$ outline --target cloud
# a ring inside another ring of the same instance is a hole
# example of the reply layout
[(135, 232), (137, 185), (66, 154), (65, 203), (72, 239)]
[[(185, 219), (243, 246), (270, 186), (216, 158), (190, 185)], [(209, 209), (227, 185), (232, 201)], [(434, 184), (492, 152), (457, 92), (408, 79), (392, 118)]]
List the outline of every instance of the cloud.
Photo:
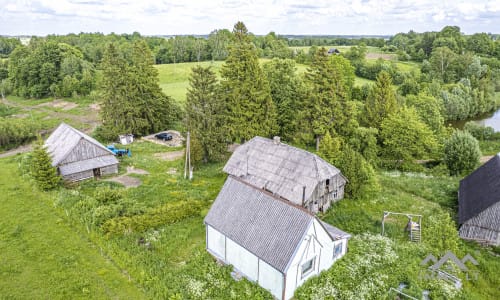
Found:
[(500, 0), (453, 1), (419, 0), (278, 0), (271, 1), (259, 0), (215, 0), (211, 1), (197, 0), (188, 1), (172, 0), (112, 0), (104, 1), (82, 0), (20, 0), (16, 1), (0, 0), (0, 34), (40, 34), (78, 32), (82, 31), (119, 32), (127, 32), (138, 31), (144, 34), (199, 34), (208, 33), (214, 29), (229, 28), (238, 20), (242, 20), (253, 33), (264, 34), (272, 30), (279, 33), (344, 34), (390, 34), (411, 29), (428, 30), (439, 30), (446, 24), (459, 25), (464, 31), (495, 31), (500, 19)]

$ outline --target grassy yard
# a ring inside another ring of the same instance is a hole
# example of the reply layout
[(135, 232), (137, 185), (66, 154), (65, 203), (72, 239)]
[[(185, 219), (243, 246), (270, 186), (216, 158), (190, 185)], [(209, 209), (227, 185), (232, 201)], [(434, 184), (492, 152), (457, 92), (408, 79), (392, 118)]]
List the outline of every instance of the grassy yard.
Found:
[[(16, 158), (0, 160), (0, 178), (7, 178), (0, 183), (0, 192), (7, 197), (0, 215), (1, 251), (5, 253), (0, 273), (0, 294), (13, 298), (108, 298), (215, 299), (271, 299), (270, 294), (247, 280), (235, 281), (230, 277), (230, 267), (220, 267), (205, 250), (205, 233), (203, 219), (225, 179), (222, 169), (223, 164), (212, 164), (195, 168), (193, 182), (183, 179), (183, 159), (163, 160), (164, 154), (179, 149), (142, 141), (138, 141), (129, 146), (134, 156), (121, 158), (120, 173), (124, 173), (127, 166), (148, 171), (147, 175), (131, 174), (142, 181), (142, 186), (126, 189), (118, 184), (102, 180), (90, 180), (73, 187), (50, 193), (41, 193), (35, 190), (25, 178), (20, 177)], [(348, 254), (331, 269), (302, 288), (297, 295), (297, 299), (310, 299), (303, 293), (312, 287), (316, 291), (328, 292), (329, 276), (342, 276), (343, 266), (355, 262), (371, 251), (369, 242), (363, 238), (366, 232), (378, 240), (383, 210), (423, 214), (423, 245), (408, 242), (404, 229), (406, 218), (393, 218), (386, 223), (387, 240), (399, 260), (377, 271), (384, 280), (376, 282), (373, 288), (386, 292), (389, 286), (397, 286), (400, 280), (410, 283), (412, 288), (409, 292), (415, 295), (428, 286), (416, 277), (420, 269), (419, 263), (429, 253), (445, 246), (436, 244), (439, 240), (448, 239), (458, 242), (459, 256), (470, 253), (479, 261), (477, 281), (464, 283), (464, 299), (496, 299), (499, 295), (496, 288), (500, 283), (496, 274), (500, 266), (500, 260), (485, 249), (456, 239), (456, 235), (435, 239), (442, 234), (437, 222), (449, 213), (452, 228), (456, 228), (456, 194), (458, 178), (433, 176), (417, 173), (379, 172), (382, 191), (365, 199), (345, 199), (334, 206), (321, 218), (354, 235)], [(96, 193), (106, 187), (121, 191), (123, 198), (122, 209), (133, 214), (145, 214), (170, 203), (185, 203), (200, 202), (203, 206), (199, 213), (175, 223), (157, 226), (143, 231), (130, 231), (108, 236), (93, 219), (111, 206), (92, 204)], [(31, 287), (18, 286), (18, 281), (32, 282)], [(362, 276), (375, 275), (368, 268)], [(148, 246), (141, 244), (140, 240), (148, 241)], [(431, 288), (434, 293), (440, 292)]]
[(2, 202), (0, 213), (0, 299), (145, 299), (143, 292), (122, 273), (124, 272), (109, 260), (79, 227), (71, 226), (63, 215), (53, 208), (51, 200), (54, 194), (39, 192), (24, 178), (19, 175), (17, 158), (0, 159), (0, 191)]

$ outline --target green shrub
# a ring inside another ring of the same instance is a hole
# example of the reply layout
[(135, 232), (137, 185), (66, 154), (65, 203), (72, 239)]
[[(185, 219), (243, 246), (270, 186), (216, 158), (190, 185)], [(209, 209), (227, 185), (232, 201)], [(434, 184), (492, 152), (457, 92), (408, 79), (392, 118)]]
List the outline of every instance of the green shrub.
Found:
[(491, 127), (487, 126), (483, 126), (473, 121), (470, 121), (465, 124), (464, 129), (466, 131), (470, 133), (476, 139), (481, 141), (488, 140), (492, 139), (494, 135), (494, 129)]
[(162, 225), (175, 223), (186, 218), (193, 216), (198, 215), (203, 206), (201, 202), (197, 201), (180, 201), (166, 204), (147, 213), (140, 215), (136, 215), (128, 217), (119, 217), (108, 220), (102, 225), (103, 232), (109, 235), (113, 235), (122, 234), (135, 231), (136, 232), (142, 232), (150, 228), (154, 228)]
[(456, 130), (449, 139), (445, 142), (444, 153), (444, 161), (448, 167), (451, 175), (464, 175), (469, 173), (475, 169), (479, 164), (481, 153), (478, 142), (469, 132), (465, 131)]

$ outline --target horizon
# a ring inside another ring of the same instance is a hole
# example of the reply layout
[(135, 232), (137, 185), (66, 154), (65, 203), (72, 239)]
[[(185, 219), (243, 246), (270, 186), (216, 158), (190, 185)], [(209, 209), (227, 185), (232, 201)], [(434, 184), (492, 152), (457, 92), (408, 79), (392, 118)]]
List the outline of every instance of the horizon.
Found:
[(217, 29), (231, 29), (238, 20), (244, 22), (250, 32), (256, 35), (265, 35), (271, 31), (281, 35), (316, 36), (392, 36), (398, 33), (412, 30), (416, 32), (439, 31), (446, 26), (458, 26), (463, 33), (467, 35), (480, 32), (499, 34), (498, 26), (500, 19), (500, 0), (458, 1), (451, 3), (443, 3), (430, 0), (411, 1), (407, 0), (352, 0), (348, 1), (334, 0), (295, 0), (266, 2), (262, 0), (251, 1), (233, 0), (218, 0), (208, 3), (198, 0), (187, 3), (180, 1), (164, 1), (146, 0), (139, 2), (127, 0), (94, 1), (80, 0), (67, 0), (53, 1), (47, 0), (25, 1), (0, 0), (0, 5), (4, 8), (0, 13), (0, 35), (9, 36), (38, 36), (76, 34), (80, 33), (127, 34), (138, 32), (145, 36), (206, 35)]

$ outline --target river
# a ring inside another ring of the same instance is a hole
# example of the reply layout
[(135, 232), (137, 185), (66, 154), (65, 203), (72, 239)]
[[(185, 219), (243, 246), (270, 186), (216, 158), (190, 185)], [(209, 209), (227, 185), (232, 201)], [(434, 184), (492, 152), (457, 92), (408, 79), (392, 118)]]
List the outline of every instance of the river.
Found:
[(456, 121), (448, 122), (452, 125), (451, 126), (456, 128), (463, 129), (464, 125), (469, 121), (474, 121), (484, 126), (488, 126), (493, 128), (495, 132), (500, 132), (500, 109), (496, 110), (498, 111), (483, 114), (471, 119)]

